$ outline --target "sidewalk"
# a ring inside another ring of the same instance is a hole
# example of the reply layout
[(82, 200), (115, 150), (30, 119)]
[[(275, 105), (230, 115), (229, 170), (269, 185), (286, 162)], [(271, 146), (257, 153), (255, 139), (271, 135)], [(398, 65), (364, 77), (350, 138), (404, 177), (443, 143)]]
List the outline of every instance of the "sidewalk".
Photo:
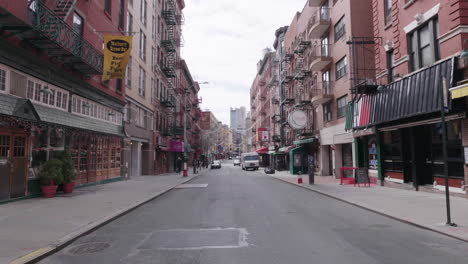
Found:
[(358, 206), (414, 225), (464, 240), (468, 242), (468, 199), (459, 197), (450, 196), (452, 217), (452, 222), (456, 223), (459, 227), (450, 227), (445, 225), (446, 219), (446, 208), (445, 195), (438, 193), (433, 193), (376, 186), (366, 187), (355, 187), (352, 185), (339, 185), (339, 179), (335, 179), (327, 176), (315, 177), (315, 185), (308, 185), (308, 175), (303, 175), (304, 184), (297, 185), (297, 175), (291, 175), (284, 171), (277, 173), (268, 175), (274, 178), (294, 184), (314, 191)]
[[(16, 259), (18, 263), (22, 263), (53, 251), (58, 247), (96, 227), (158, 196), (182, 183), (186, 182), (194, 177), (190, 171), (189, 178), (184, 178), (178, 174), (173, 173), (155, 176), (144, 176), (134, 177), (128, 180), (76, 189), (71, 195), (62, 195), (49, 199), (40, 198), (30, 199), (0, 205), (0, 263), (8, 263)], [(205, 170), (200, 172), (203, 174)]]

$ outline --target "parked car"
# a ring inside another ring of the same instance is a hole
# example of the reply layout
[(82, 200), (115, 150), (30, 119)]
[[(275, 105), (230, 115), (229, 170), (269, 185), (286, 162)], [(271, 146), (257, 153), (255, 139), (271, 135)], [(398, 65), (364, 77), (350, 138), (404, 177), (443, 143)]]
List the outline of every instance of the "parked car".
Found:
[(216, 169), (214, 168), (220, 169), (221, 167), (221, 161), (219, 160), (214, 160), (211, 165), (210, 168), (212, 169)]
[(239, 159), (234, 159), (233, 165), (236, 166), (240, 166), (241, 164), (241, 163)]
[(258, 170), (259, 168), (259, 157), (258, 153), (254, 152), (250, 153), (243, 153), (241, 157), (241, 166), (243, 170), (249, 170), (247, 169)]

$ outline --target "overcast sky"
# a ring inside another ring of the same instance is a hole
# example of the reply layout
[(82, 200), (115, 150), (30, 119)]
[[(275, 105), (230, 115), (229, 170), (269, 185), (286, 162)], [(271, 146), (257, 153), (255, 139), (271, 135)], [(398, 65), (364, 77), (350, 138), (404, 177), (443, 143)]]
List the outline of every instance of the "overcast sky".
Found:
[(307, 1), (303, 0), (185, 0), (186, 6), (184, 10), (185, 22), (183, 33), (185, 45), (181, 54), (186, 61), (194, 79), (198, 81), (208, 81), (209, 84), (201, 86), (202, 110), (208, 109), (214, 112), (215, 116), (225, 124), (229, 124), (229, 113), (230, 107), (237, 107), (244, 106), (250, 110), (249, 90), (256, 73), (256, 64), (261, 58), (263, 48), (272, 47), (275, 31), (280, 27), (290, 24), (296, 12), (301, 11)]

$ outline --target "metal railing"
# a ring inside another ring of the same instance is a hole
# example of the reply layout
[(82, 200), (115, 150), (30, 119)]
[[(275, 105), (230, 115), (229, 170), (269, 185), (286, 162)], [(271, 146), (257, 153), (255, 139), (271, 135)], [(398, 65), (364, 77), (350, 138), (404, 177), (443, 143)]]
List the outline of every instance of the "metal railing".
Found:
[(311, 97), (313, 97), (321, 95), (333, 95), (333, 82), (329, 81), (324, 81), (326, 82), (320, 82), (313, 85), (312, 86), (310, 92), (311, 90)]
[(30, 22), (34, 30), (55, 43), (62, 48), (80, 59), (85, 63), (93, 68), (96, 73), (103, 73), (103, 54), (76, 32), (63, 20), (51, 10), (41, 1), (33, 0), (28, 5)]
[(310, 56), (314, 58), (319, 57), (328, 57), (332, 54), (330, 53), (331, 49), (331, 45), (329, 44), (321, 44), (323, 43), (316, 45), (312, 46)]
[(320, 7), (315, 15), (313, 15), (309, 21), (308, 25), (308, 29), (310, 32), (310, 29), (316, 25), (316, 24), (321, 23), (331, 22), (330, 12), (330, 8), (328, 7)]

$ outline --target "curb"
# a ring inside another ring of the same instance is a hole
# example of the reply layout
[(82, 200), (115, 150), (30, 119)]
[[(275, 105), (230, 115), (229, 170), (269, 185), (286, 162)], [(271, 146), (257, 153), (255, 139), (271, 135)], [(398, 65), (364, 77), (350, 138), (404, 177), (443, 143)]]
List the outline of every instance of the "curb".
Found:
[(351, 202), (342, 198), (317, 190), (308, 187), (303, 185), (298, 184), (273, 176), (267, 175), (270, 177), (282, 182), (286, 183), (312, 191), (321, 195), (337, 200), (354, 206), (363, 209), (380, 215), (397, 221), (417, 227), (425, 230), (434, 232), (448, 237), (462, 241), (468, 243), (468, 239), (461, 238), (426, 226), (400, 218), (391, 215), (368, 207), (366, 207), (357, 203)]
[(50, 244), (45, 247), (38, 249), (34, 251), (16, 259), (8, 264), (29, 264), (36, 263), (42, 260), (47, 257), (52, 255), (58, 252), (79, 238), (84, 236), (90, 233), (116, 219), (129, 213), (145, 204), (150, 202), (155, 199), (167, 193), (172, 190), (179, 185), (183, 184), (195, 179), (200, 176), (201, 176), (205, 173), (202, 171), (192, 177), (174, 185), (166, 190), (160, 192), (150, 197), (140, 201), (136, 202), (128, 207), (120, 210), (115, 213), (89, 224), (83, 227), (78, 230), (71, 233)]

